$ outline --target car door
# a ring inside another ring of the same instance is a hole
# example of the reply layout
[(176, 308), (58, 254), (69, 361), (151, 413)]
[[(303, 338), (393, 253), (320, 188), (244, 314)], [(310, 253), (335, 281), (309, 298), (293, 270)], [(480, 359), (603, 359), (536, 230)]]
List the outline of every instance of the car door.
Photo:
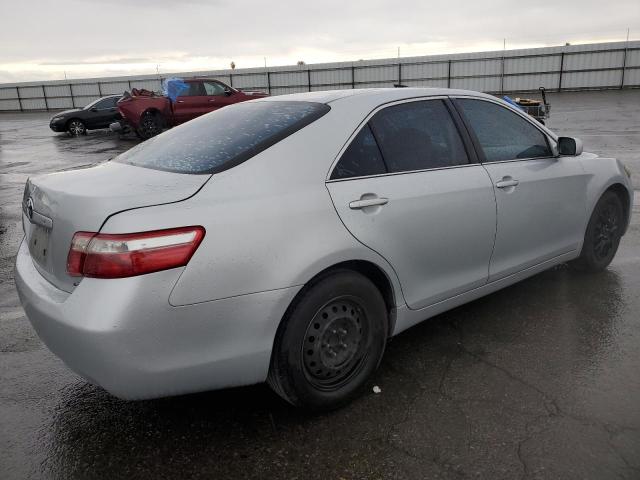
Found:
[(90, 110), (90, 114), (87, 118), (86, 125), (89, 128), (106, 128), (113, 122), (118, 113), (117, 110), (116, 104), (118, 97), (107, 97), (96, 103)]
[(536, 123), (497, 102), (474, 98), (458, 98), (454, 101), (469, 126), (483, 164), (490, 176), (495, 190), (498, 217), (496, 241), (490, 267), (490, 281), (496, 280), (579, 248), (584, 234), (583, 229), (586, 218), (586, 185), (588, 179), (576, 157), (554, 157), (554, 141)]
[(425, 100), (414, 100), (383, 107), (367, 120), (344, 150), (331, 173), (327, 186), (336, 209), (344, 224), (359, 241), (381, 255), (391, 264), (398, 275), (406, 302), (411, 309), (421, 308), (485, 284), (488, 276), (488, 267), (494, 241), (496, 220), (495, 199), (491, 181), (485, 169), (475, 161), (474, 153), (467, 138), (461, 136), (460, 124), (451, 116), (449, 104), (442, 98)]
[(221, 83), (212, 80), (210, 81), (203, 81), (203, 84), (207, 98), (207, 112), (226, 106), (232, 103), (235, 103), (233, 97), (233, 91), (228, 89)]
[(188, 89), (180, 93), (173, 106), (173, 115), (175, 124), (183, 123), (199, 116), (204, 113), (208, 100), (206, 96), (202, 81), (187, 81)]

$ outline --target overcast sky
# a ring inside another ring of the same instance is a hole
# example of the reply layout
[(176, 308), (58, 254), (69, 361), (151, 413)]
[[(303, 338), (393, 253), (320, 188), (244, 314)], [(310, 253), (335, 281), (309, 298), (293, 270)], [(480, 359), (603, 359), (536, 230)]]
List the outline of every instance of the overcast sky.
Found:
[(528, 0), (440, 0), (368, 1), (325, 0), (307, 3), (302, 0), (261, 2), (230, 0), (0, 0), (0, 82), (52, 79), (84, 77), (149, 73), (215, 69), (228, 68), (232, 60), (238, 68), (263, 66), (265, 56), (268, 65), (295, 64), (299, 59), (309, 63), (395, 57), (399, 46), (402, 56), (502, 49), (505, 37), (507, 49), (577, 43), (624, 40), (629, 27), (631, 39), (640, 39), (640, 0)]

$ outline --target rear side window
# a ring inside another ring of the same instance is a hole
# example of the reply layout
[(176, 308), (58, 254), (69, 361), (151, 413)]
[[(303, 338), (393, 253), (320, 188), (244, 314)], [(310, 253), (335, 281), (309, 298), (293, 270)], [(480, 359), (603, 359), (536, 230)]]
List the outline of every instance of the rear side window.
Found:
[(180, 92), (179, 96), (205, 96), (206, 92), (202, 82), (187, 82), (188, 89)]
[(97, 103), (94, 108), (101, 109), (108, 109), (113, 108), (117, 105), (116, 104), (119, 99), (119, 97), (109, 97)]
[(278, 142), (326, 114), (331, 109), (328, 105), (312, 102), (286, 101), (264, 101), (260, 102), (244, 102), (225, 107), (174, 128), (156, 137), (149, 139), (117, 157), (114, 161), (142, 167), (179, 173), (202, 174), (210, 174), (225, 170), (239, 164)]
[(342, 179), (346, 178), (368, 176), (386, 173), (387, 171), (386, 167), (376, 141), (367, 123), (359, 132), (345, 151), (339, 161), (332, 173), (331, 179)]
[(487, 162), (492, 162), (527, 158), (548, 157), (552, 154), (544, 134), (529, 122), (510, 110), (494, 103), (482, 100), (468, 99), (458, 99), (457, 102), (461, 107), (477, 138), (483, 150)]
[(398, 172), (455, 166), (468, 163), (468, 158), (461, 138), (446, 106), (442, 100), (429, 100), (405, 103), (388, 107), (377, 113), (370, 121), (374, 135), (378, 142), (385, 162), (390, 172)]

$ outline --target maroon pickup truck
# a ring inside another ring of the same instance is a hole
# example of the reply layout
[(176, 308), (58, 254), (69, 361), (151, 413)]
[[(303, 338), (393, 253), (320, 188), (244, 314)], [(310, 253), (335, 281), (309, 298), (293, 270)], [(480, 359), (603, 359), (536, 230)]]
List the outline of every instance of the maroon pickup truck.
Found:
[(124, 97), (117, 104), (122, 120), (111, 125), (111, 129), (115, 131), (130, 127), (139, 137), (146, 139), (161, 133), (164, 128), (169, 128), (185, 122), (204, 114), (231, 104), (267, 96), (264, 92), (240, 91), (214, 79), (199, 78), (183, 80), (189, 87), (180, 93), (173, 103), (168, 97), (145, 90), (132, 89), (131, 93), (125, 93)]

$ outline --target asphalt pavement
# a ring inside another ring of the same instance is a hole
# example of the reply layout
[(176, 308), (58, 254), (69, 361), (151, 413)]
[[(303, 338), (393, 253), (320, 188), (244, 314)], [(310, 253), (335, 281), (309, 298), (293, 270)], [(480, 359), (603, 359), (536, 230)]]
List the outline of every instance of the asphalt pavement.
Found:
[[(0, 114), (0, 479), (44, 478), (63, 479), (81, 478), (348, 479), (478, 478), (483, 479), (640, 479), (640, 201), (637, 193), (632, 223), (611, 266), (603, 274), (578, 274), (563, 265), (418, 325), (392, 340), (367, 394), (342, 410), (316, 416), (292, 409), (263, 385), (149, 401), (126, 402), (115, 398), (70, 372), (39, 340), (20, 307), (13, 280), (13, 262), (21, 238), (20, 203), (27, 176), (105, 161), (138, 142), (101, 130), (76, 139), (49, 131), (47, 113)], [(548, 125), (559, 134), (582, 137), (586, 150), (623, 159), (632, 170), (635, 187), (640, 187), (640, 90), (551, 94), (552, 116)]]

